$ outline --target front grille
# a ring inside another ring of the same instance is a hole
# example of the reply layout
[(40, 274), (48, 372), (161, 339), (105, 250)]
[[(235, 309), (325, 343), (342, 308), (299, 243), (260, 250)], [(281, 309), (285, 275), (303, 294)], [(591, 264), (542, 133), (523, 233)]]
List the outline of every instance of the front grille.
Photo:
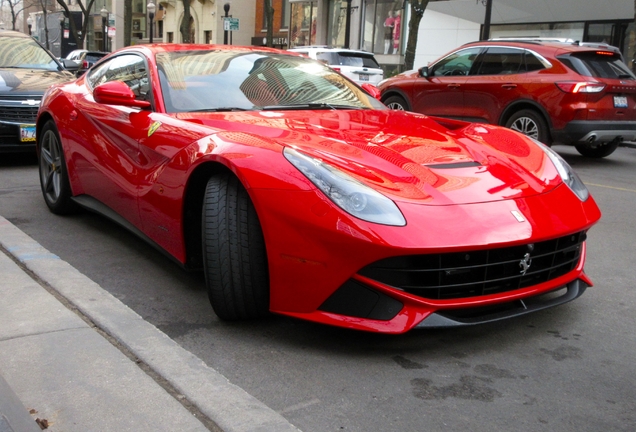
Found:
[(546, 282), (566, 274), (575, 268), (581, 257), (582, 245), (586, 238), (585, 231), (546, 241), (518, 246), (465, 252), (395, 257), (378, 261), (362, 269), (358, 274), (426, 299), (451, 299), (481, 296), (515, 290)]
[(4, 121), (17, 123), (34, 124), (35, 122), (39, 107), (38, 106), (20, 107), (16, 107), (0, 106), (0, 121)]

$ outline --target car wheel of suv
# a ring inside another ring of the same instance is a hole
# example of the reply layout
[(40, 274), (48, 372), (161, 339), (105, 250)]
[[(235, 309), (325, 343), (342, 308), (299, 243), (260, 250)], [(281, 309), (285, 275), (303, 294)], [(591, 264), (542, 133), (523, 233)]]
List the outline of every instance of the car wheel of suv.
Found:
[(237, 178), (229, 174), (210, 177), (205, 191), (202, 215), (202, 230), (203, 264), (209, 299), (214, 310), (218, 317), (224, 320), (252, 319), (267, 316), (269, 312), (269, 280), (264, 239), (259, 220), (254, 207), (246, 191)]
[(608, 156), (614, 152), (618, 148), (619, 144), (616, 142), (607, 142), (609, 143), (600, 144), (595, 146), (583, 144), (577, 145), (575, 147), (576, 149), (581, 155), (592, 158), (602, 158)]
[(396, 110), (408, 111), (407, 103), (406, 102), (402, 97), (398, 96), (391, 96), (384, 101), (384, 103), (387, 107), (391, 109)]
[(70, 214), (78, 210), (77, 204), (71, 200), (72, 194), (66, 165), (63, 150), (57, 129), (53, 120), (49, 120), (44, 126), (39, 141), (39, 173), (41, 188), (45, 202), (53, 214), (61, 215)]
[(511, 129), (515, 130), (533, 138), (547, 145), (551, 144), (547, 123), (541, 115), (535, 111), (527, 109), (523, 109), (513, 114), (507, 121), (505, 126)]

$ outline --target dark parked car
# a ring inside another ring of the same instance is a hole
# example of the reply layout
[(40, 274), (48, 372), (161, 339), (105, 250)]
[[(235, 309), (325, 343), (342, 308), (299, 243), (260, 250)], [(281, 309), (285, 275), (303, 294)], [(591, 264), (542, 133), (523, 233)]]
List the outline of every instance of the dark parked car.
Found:
[(76, 73), (77, 77), (81, 75), (95, 63), (109, 53), (107, 52), (95, 51), (91, 51), (82, 49), (78, 49), (71, 52), (67, 55), (66, 59), (71, 60), (77, 63), (79, 68)]
[(35, 151), (35, 121), (43, 94), (51, 85), (71, 80), (74, 76), (55, 57), (31, 37), (22, 33), (13, 31), (0, 31), (0, 152), (29, 151)]
[(456, 49), (430, 65), (392, 77), (379, 84), (383, 102), (391, 108), (413, 111), (425, 114), (507, 126), (550, 145), (554, 142), (576, 146), (580, 153), (589, 157), (605, 157), (612, 153), (622, 140), (636, 140), (636, 77), (623, 62), (621, 54), (616, 48), (603, 45), (539, 40), (494, 40), (470, 43)]

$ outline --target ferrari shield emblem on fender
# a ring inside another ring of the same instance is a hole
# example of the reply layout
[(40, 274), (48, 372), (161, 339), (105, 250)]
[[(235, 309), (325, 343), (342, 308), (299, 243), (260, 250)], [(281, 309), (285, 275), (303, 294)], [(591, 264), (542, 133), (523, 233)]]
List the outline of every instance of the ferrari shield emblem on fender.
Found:
[(160, 127), (162, 123), (157, 121), (155, 121), (151, 126), (148, 131), (148, 137), (149, 137)]

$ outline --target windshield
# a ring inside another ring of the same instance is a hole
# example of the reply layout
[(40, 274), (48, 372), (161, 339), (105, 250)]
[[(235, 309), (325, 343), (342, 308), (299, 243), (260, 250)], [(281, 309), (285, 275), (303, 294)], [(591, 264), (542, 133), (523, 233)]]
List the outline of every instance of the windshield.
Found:
[(34, 40), (30, 38), (14, 37), (0, 37), (0, 67), (11, 68), (39, 69), (59, 71), (59, 64), (49, 55), (47, 51), (43, 48)]
[(580, 74), (586, 76), (602, 78), (619, 79), (636, 79), (636, 77), (623, 62), (618, 54), (601, 51), (595, 52), (575, 53), (557, 57), (566, 65)]
[(278, 109), (386, 109), (381, 103), (328, 67), (316, 61), (292, 55), (271, 53), (218, 50), (201, 50), (157, 53), (156, 61), (167, 112), (224, 111)]

